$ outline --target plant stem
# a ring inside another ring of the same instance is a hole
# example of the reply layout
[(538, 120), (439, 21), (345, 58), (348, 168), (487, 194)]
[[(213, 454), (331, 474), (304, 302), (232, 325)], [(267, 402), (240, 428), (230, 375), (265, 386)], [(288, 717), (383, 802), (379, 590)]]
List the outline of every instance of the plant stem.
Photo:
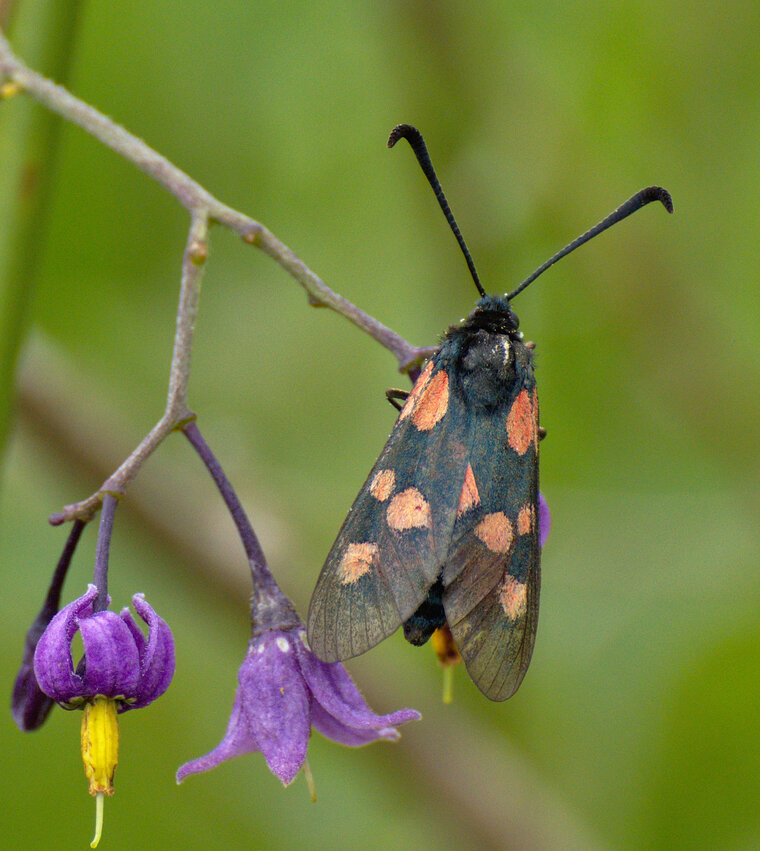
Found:
[(106, 610), (108, 603), (108, 597), (107, 584), (109, 555), (115, 510), (118, 504), (118, 499), (114, 494), (107, 493), (103, 496), (102, 509), (97, 540), (93, 582), (98, 590), (98, 595), (93, 604), (93, 612)]
[(292, 603), (280, 589), (270, 571), (264, 554), (254, 530), (232, 486), (218, 461), (203, 437), (196, 423), (191, 421), (183, 428), (183, 432), (209, 471), (232, 517), (243, 545), (249, 563), (253, 587), (251, 610), (254, 634), (258, 634), (266, 629), (276, 627), (281, 629), (298, 626), (301, 622)]
[(91, 106), (78, 99), (64, 88), (27, 67), (13, 52), (5, 36), (0, 31), (0, 83), (10, 81), (53, 111), (79, 126), (156, 180), (191, 213), (191, 223), (183, 260), (181, 287), (166, 409), (161, 418), (131, 454), (93, 495), (52, 515), (48, 520), (55, 525), (77, 518), (88, 521), (101, 505), (105, 493), (121, 494), (147, 458), (169, 433), (195, 418), (187, 406), (187, 387), (189, 381), (193, 331), (197, 315), (202, 273), (208, 254), (208, 229), (210, 224), (218, 223), (236, 232), (249, 244), (256, 246), (275, 260), (305, 288), (311, 305), (328, 307), (341, 314), (370, 335), (395, 355), (401, 371), (415, 375), (421, 362), (436, 349), (415, 347), (332, 290), (298, 257), (262, 224), (222, 203), (197, 182), (141, 140)]
[[(39, 109), (23, 98), (16, 97), (0, 104), (0, 213), (3, 225), (0, 235), (0, 449), (4, 443), (10, 423), (16, 360), (28, 325), (28, 309), (33, 297), (37, 266), (41, 254), (40, 243), (45, 233), (46, 211), (61, 122), (54, 114)], [(44, 66), (48, 71), (65, 80), (72, 60), (75, 55), (76, 32), (81, 4), (70, 0), (48, 0), (41, 4), (20, 4), (13, 11), (15, 37), (36, 64)]]

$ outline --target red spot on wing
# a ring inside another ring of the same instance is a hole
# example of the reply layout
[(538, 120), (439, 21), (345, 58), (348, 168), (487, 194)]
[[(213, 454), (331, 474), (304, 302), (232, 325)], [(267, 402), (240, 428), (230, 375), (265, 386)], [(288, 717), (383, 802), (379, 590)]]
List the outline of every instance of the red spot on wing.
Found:
[(532, 444), (537, 445), (537, 407), (535, 412), (532, 398), (526, 390), (522, 390), (513, 403), (507, 416), (506, 427), (509, 444), (518, 455), (523, 455)]
[(485, 545), (491, 552), (504, 553), (510, 551), (514, 538), (514, 530), (511, 522), (503, 512), (496, 512), (485, 516), (475, 528), (474, 533)]
[(480, 498), (471, 465), (468, 464), (457, 510), (457, 517), (461, 516), (474, 507), (480, 504)]
[(447, 373), (442, 369), (432, 379), (422, 391), (418, 399), (412, 416), (412, 420), (416, 428), (421, 431), (431, 430), (443, 417), (448, 409), (449, 391), (449, 385)]
[(416, 488), (410, 487), (393, 497), (388, 506), (386, 513), (386, 517), (389, 527), (396, 531), (405, 531), (409, 529), (429, 527), (431, 523), (431, 516), (430, 505)]
[(340, 563), (340, 569), (342, 573), (341, 580), (342, 584), (353, 584), (370, 571), (376, 561), (378, 553), (378, 544), (366, 542), (349, 544), (344, 553)]
[(399, 416), (399, 420), (403, 420), (410, 415), (415, 407), (419, 397), (429, 382), (434, 365), (432, 359), (420, 375), (412, 390), (407, 398)]
[(370, 492), (374, 498), (382, 502), (389, 498), (395, 485), (395, 472), (391, 469), (382, 469), (376, 473), (370, 485)]
[(535, 508), (531, 505), (523, 505), (519, 511), (517, 519), (517, 527), (518, 535), (522, 535), (529, 534), (534, 527), (535, 521)]
[(505, 613), (510, 619), (515, 620), (524, 615), (527, 609), (527, 587), (525, 583), (521, 583), (511, 575), (507, 574), (504, 579), (499, 592), (499, 601)]

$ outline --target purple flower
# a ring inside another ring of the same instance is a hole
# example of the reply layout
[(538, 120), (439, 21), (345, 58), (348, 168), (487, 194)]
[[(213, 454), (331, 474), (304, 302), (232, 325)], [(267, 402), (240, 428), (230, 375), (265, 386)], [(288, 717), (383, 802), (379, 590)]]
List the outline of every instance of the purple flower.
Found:
[[(100, 696), (116, 700), (119, 712), (148, 705), (166, 690), (173, 676), (175, 664), (173, 639), (170, 629), (139, 593), (133, 597), (133, 604), (140, 617), (148, 624), (149, 632), (147, 640), (127, 609), (123, 610), (120, 615), (108, 610), (93, 612), (93, 604), (98, 595), (96, 585), (90, 585), (84, 595), (66, 606), (55, 615), (40, 638), (34, 656), (34, 672), (41, 691), (67, 709), (80, 708), (86, 702)], [(71, 655), (71, 642), (78, 629), (81, 633), (84, 649), (84, 657), (75, 670)]]
[(357, 747), (379, 739), (395, 740), (400, 736), (395, 726), (421, 717), (417, 711), (406, 709), (380, 716), (372, 712), (345, 669), (340, 663), (327, 664), (318, 660), (307, 646), (303, 623), (288, 629), (271, 629), (253, 637), (238, 675), (239, 684), (226, 734), (221, 743), (209, 753), (180, 767), (176, 780), (181, 783), (188, 775), (210, 770), (226, 760), (249, 752), (262, 751), (270, 769), (286, 785), (292, 781), (305, 761), (311, 727), (340, 744)]
[(541, 548), (543, 548), (549, 535), (551, 523), (551, 516), (548, 504), (542, 493), (539, 490), (538, 501), (539, 531), (539, 543)]

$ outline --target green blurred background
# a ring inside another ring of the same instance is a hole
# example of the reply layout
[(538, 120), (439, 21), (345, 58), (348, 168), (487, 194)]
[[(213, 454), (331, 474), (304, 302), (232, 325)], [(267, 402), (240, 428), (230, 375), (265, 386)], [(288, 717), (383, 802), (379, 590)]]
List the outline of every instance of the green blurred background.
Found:
[[(348, 666), (376, 710), (416, 706), (424, 721), (404, 728), (400, 743), (350, 751), (314, 735), (309, 754), (320, 800), (311, 805), (302, 776), (286, 791), (254, 754), (175, 787), (176, 766), (215, 747), (225, 728), (247, 634), (247, 564), (206, 472), (180, 437), (171, 438), (144, 468), (117, 514), (110, 591), (118, 608), (141, 590), (174, 629), (179, 659), (171, 691), (146, 711), (124, 716), (116, 796), (107, 802), (103, 848), (300, 848), (753, 849), (760, 846), (760, 580), (758, 572), (758, 198), (760, 194), (760, 7), (755, 0), (715, 6), (687, 3), (226, 2), (85, 3), (67, 30), (72, 4), (20, 3), (15, 42), (23, 56), (142, 137), (226, 202), (265, 223), (333, 288), (417, 345), (432, 344), (445, 327), (469, 311), (477, 297), (458, 249), (408, 148), (384, 149), (388, 130), (403, 120), (420, 126), (487, 290), (501, 293), (640, 187), (657, 181), (673, 192), (676, 216), (651, 206), (559, 264), (514, 304), (528, 338), (536, 340), (543, 425), (542, 484), (554, 517), (544, 556), (541, 620), (532, 666), (519, 693), (506, 704), (490, 704), (458, 670), (453, 706), (442, 705), (440, 673), (429, 650), (411, 648), (397, 635)], [(187, 215), (161, 188), (75, 127), (62, 127), (43, 210), (24, 258), (23, 295), (11, 324), (22, 330), (14, 414), (2, 478), (2, 680), (9, 695), (23, 644), (67, 532), (47, 526), (47, 514), (90, 494), (151, 427), (163, 408)], [(189, 402), (249, 512), (276, 575), (303, 613), (328, 547), (395, 420), (383, 390), (404, 384), (391, 355), (336, 314), (308, 307), (304, 292), (277, 265), (227, 232), (215, 229), (198, 324)], [(5, 848), (87, 847), (94, 818), (78, 751), (79, 715), (56, 710), (42, 730), (24, 736), (6, 712), (0, 724), (4, 790), (0, 832)], [(0, 106), (0, 152), (20, 122), (45, 110), (19, 97)], [(90, 578), (95, 528), (85, 534), (63, 597), (79, 596)], [(39, 20), (60, 9), (48, 47), (40, 51)], [(19, 211), (4, 193), (0, 220), (7, 236)]]

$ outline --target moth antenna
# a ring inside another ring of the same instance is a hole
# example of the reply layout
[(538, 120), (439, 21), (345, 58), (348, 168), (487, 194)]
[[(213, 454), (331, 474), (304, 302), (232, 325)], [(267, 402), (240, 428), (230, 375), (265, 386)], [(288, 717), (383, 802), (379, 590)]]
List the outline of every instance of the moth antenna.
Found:
[(387, 145), (391, 149), (401, 137), (405, 138), (409, 143), (418, 161), (434, 192), (440, 206), (460, 246), (475, 284), (481, 296), (485, 297), (486, 293), (481, 284), (472, 258), (452, 213), (434, 169), (424, 140), (419, 130), (408, 124), (400, 124), (391, 131)]
[(568, 254), (603, 231), (632, 214), (642, 207), (654, 201), (660, 201), (669, 213), (673, 212), (673, 206), (672, 199), (668, 191), (658, 186), (652, 186), (641, 190), (629, 199), (599, 223), (577, 238), (543, 264), (514, 290), (506, 296), (509, 301), (522, 291), (549, 267)]

